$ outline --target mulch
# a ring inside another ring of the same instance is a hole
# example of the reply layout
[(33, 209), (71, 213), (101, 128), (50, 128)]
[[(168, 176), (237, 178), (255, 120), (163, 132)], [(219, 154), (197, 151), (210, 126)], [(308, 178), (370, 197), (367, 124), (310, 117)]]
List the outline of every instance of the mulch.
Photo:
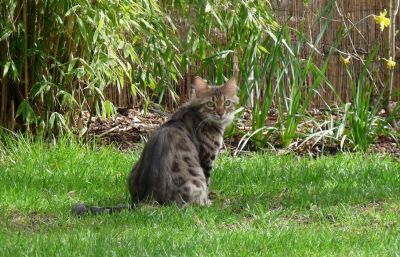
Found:
[[(146, 114), (142, 111), (134, 109), (123, 109), (118, 111), (116, 117), (108, 119), (100, 117), (93, 117), (88, 133), (98, 138), (98, 142), (115, 145), (122, 150), (136, 148), (144, 139), (148, 138), (152, 131), (158, 127), (168, 119), (168, 115), (164, 115), (154, 112), (147, 112)], [(85, 117), (89, 117), (87, 113)]]
[[(138, 109), (119, 108), (115, 117), (107, 119), (100, 117), (91, 117), (91, 123), (88, 132), (88, 134), (97, 138), (97, 142), (101, 144), (112, 144), (122, 150), (126, 150), (135, 149), (151, 135), (152, 131), (165, 122), (171, 114), (152, 109), (146, 113), (142, 110)], [(287, 147), (283, 147), (280, 142), (278, 135), (272, 133), (268, 140), (269, 151), (275, 152), (277, 154), (290, 154), (315, 157), (323, 155), (330, 155), (345, 151), (353, 151), (348, 147), (341, 148), (340, 142), (327, 139), (321, 139), (319, 140), (303, 138), (297, 138)], [(393, 137), (387, 136), (379, 136), (369, 148), (368, 152), (387, 154), (400, 159), (400, 146)], [(238, 128), (241, 133), (229, 139), (225, 139), (225, 145), (237, 154), (237, 148), (243, 135), (251, 130), (251, 112), (247, 109), (238, 121)], [(311, 131), (318, 131), (313, 123), (305, 122), (299, 125), (298, 130), (303, 131), (305, 135)], [(267, 121), (266, 122), (266, 127), (273, 127), (278, 120), (278, 116), (276, 110), (271, 110)], [(327, 120), (323, 110), (313, 110), (311, 113), (316, 121), (320, 121)], [(252, 151), (256, 148), (249, 142), (242, 151)], [(341, 114), (331, 115), (330, 118), (337, 119), (342, 119)], [(84, 113), (84, 122), (88, 122), (89, 117), (88, 113)]]

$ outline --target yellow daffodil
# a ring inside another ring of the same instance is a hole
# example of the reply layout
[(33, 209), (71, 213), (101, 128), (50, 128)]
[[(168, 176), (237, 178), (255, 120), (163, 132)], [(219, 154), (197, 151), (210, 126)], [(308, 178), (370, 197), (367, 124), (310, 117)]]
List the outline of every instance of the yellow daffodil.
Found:
[(390, 70), (395, 68), (396, 64), (395, 60), (394, 62), (391, 56), (389, 59), (382, 58), (386, 61), (386, 67)]
[(375, 20), (375, 21), (379, 26), (380, 24), (380, 30), (383, 31), (385, 27), (389, 27), (391, 20), (390, 22), (390, 18), (385, 17), (387, 13), (386, 9), (385, 8), (383, 12), (382, 13), (381, 11), (379, 16), (374, 16)]
[(346, 58), (344, 58), (341, 54), (340, 58), (341, 56), (341, 61), (342, 61), (344, 65), (346, 65), (350, 64), (351, 55), (350, 57), (350, 55)]

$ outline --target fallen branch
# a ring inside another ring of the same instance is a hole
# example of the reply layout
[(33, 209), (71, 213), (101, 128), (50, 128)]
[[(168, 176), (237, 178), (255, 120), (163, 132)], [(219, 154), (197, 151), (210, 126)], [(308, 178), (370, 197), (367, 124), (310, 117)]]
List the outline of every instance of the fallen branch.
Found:
[(118, 126), (114, 127), (98, 135), (94, 135), (97, 137), (102, 137), (116, 130), (117, 128), (118, 130)]

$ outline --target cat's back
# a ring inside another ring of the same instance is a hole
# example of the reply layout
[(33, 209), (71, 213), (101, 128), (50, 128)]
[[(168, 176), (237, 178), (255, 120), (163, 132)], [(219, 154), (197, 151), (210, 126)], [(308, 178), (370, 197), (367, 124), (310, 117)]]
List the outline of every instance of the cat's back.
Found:
[(145, 151), (154, 151), (153, 146), (159, 148), (163, 145), (164, 154), (166, 150), (176, 150), (170, 148), (174, 148), (177, 144), (181, 145), (187, 141), (192, 141), (195, 136), (196, 131), (195, 130), (196, 124), (198, 124), (201, 119), (198, 113), (192, 108), (187, 107), (183, 106), (174, 113), (169, 120), (156, 129), (150, 137), (146, 147)]
[(193, 140), (194, 127), (193, 123), (196, 118), (196, 114), (193, 110), (186, 108), (181, 108), (166, 122), (154, 131), (146, 145), (144, 152), (149, 152), (149, 156), (146, 158), (151, 158), (155, 160), (159, 161), (164, 158), (168, 158), (170, 153), (177, 153), (175, 152), (183, 149), (180, 148), (185, 148), (184, 150), (190, 150), (187, 149)]
[(167, 122), (162, 125), (159, 129), (160, 130), (171, 128), (181, 130), (189, 130), (189, 132), (191, 132), (190, 130), (192, 130), (194, 126), (198, 125), (201, 121), (202, 119), (201, 115), (196, 107), (188, 105), (184, 105), (175, 112)]
[[(158, 202), (170, 201), (171, 196), (166, 192), (170, 192), (173, 183), (178, 184), (181, 182), (176, 182), (178, 176), (183, 167), (190, 163), (198, 162), (198, 150), (191, 135), (192, 125), (191, 123), (192, 111), (182, 107), (182, 110), (178, 110), (169, 120), (153, 132), (146, 145), (139, 161), (131, 173), (129, 180), (129, 188), (135, 201), (140, 201), (151, 192)], [(187, 179), (184, 176), (180, 176), (182, 181)]]

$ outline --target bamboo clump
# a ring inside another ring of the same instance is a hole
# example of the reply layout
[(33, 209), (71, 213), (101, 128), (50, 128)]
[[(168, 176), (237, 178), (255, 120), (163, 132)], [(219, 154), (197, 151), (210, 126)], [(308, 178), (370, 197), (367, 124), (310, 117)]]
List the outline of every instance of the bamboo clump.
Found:
[[(106, 53), (117, 57), (111, 67), (91, 57), (97, 51), (107, 51), (103, 47), (117, 40), (109, 40), (101, 37), (101, 32), (96, 38), (102, 46), (92, 50), (85, 41), (93, 40), (95, 35), (88, 32), (97, 29), (87, 20), (79, 20), (79, 9), (67, 4), (56, 4), (50, 1), (15, 1), (9, 0), (1, 3), (1, 21), (13, 34), (0, 42), (0, 48), (6, 50), (0, 52), (1, 97), (0, 125), (14, 129), (17, 110), (23, 101), (29, 101), (38, 94), (32, 95), (32, 89), (42, 77), (46, 78), (42, 85), (51, 87), (35, 109), (36, 116), (43, 115), (46, 121), (56, 120), (59, 116), (51, 114), (71, 111), (67, 104), (77, 101), (82, 109), (87, 109), (94, 113), (95, 109), (104, 109), (104, 101), (108, 100), (118, 107), (131, 107), (148, 105), (150, 101), (159, 102), (167, 107), (175, 107), (189, 97), (191, 89), (191, 78), (196, 75), (203, 76), (213, 82), (223, 82), (222, 74), (228, 76), (233, 73), (242, 77), (242, 81), (247, 79), (243, 73), (249, 65), (242, 59), (246, 50), (245, 39), (242, 45), (235, 45), (232, 38), (240, 38), (234, 28), (227, 30), (219, 25), (211, 15), (209, 20), (201, 20), (200, 15), (190, 15), (196, 10), (188, 5), (178, 8), (168, 1), (161, 1), (159, 5), (150, 1), (155, 11), (160, 10), (167, 16), (157, 19), (148, 15), (144, 9), (146, 3), (138, 2), (136, 10), (144, 11), (130, 16), (126, 20), (132, 20), (135, 16), (140, 22), (118, 34), (111, 33), (107, 36), (129, 41), (131, 37), (123, 38), (131, 33), (138, 35), (142, 41), (130, 44), (137, 55), (125, 59), (120, 57), (130, 51), (129, 45), (122, 51), (120, 44)], [(390, 50), (398, 64), (392, 73), (393, 81), (389, 94), (395, 101), (400, 89), (399, 38), (389, 40), (389, 29), (381, 33), (372, 18), (367, 21), (358, 23), (355, 29), (337, 47), (340, 52), (357, 54), (365, 57), (377, 42), (382, 42), (378, 56), (387, 58)], [(385, 8), (389, 10), (391, 1), (367, 0), (348, 1), (340, 0), (336, 2), (337, 9), (333, 9), (332, 20), (319, 43), (315, 46), (319, 54), (315, 56), (315, 63), (322, 64), (345, 20), (350, 24), (355, 23), (372, 14), (377, 14)], [(309, 1), (307, 6), (303, 0), (272, 0), (271, 4), (274, 15), (281, 24), (286, 24), (294, 28), (304, 27), (306, 36), (312, 43), (321, 31), (323, 20), (318, 21), (314, 18), (328, 5), (329, 0)], [(340, 55), (337, 51), (329, 61), (326, 76), (334, 88), (320, 87), (319, 96), (313, 97), (310, 109), (339, 104), (339, 98), (346, 102), (351, 101), (350, 81), (340, 60)], [(185, 43), (192, 44), (196, 41), (185, 38), (188, 34), (195, 36), (201, 35), (206, 39), (198, 41), (198, 52), (182, 55)], [(233, 50), (223, 59), (214, 58), (205, 66), (205, 59), (222, 49)], [(95, 18), (96, 26), (101, 23), (102, 11), (108, 5), (97, 8), (93, 2), (91, 13)], [(60, 15), (61, 27), (53, 26), (56, 22), (47, 18), (54, 12), (64, 13), (69, 10), (73, 10), (69, 16)], [(36, 55), (29, 52), (40, 37), (46, 42), (40, 50), (43, 55)], [(18, 21), (23, 23), (23, 35), (16, 35)], [(210, 26), (190, 34), (201, 22)], [(9, 47), (18, 44), (22, 50), (11, 54)], [(146, 37), (152, 30), (164, 33), (160, 36)], [(360, 71), (362, 63), (355, 60), (353, 64), (356, 71)], [(382, 62), (373, 64), (383, 73), (385, 68)], [(315, 78), (308, 74), (306, 84), (312, 84)], [(399, 27), (400, 15), (397, 15), (393, 28)], [(311, 50), (305, 48), (302, 54), (307, 57)], [(157, 48), (164, 48), (163, 56), (156, 52)], [(221, 1), (221, 11), (228, 2)], [(251, 97), (266, 96), (266, 92)], [(44, 16), (39, 15), (39, 10), (44, 10)], [(174, 28), (167, 27), (169, 23), (174, 23)], [(60, 96), (60, 89), (67, 95)], [(258, 61), (262, 63), (265, 59), (261, 57)], [(289, 93), (289, 83), (285, 82)], [(261, 88), (266, 91), (265, 83)], [(79, 1), (70, 1), (78, 5)], [(308, 88), (301, 88), (306, 93)], [(57, 89), (49, 85), (57, 85)], [(182, 56), (188, 60), (182, 61)], [(108, 26), (112, 26), (110, 20)]]

